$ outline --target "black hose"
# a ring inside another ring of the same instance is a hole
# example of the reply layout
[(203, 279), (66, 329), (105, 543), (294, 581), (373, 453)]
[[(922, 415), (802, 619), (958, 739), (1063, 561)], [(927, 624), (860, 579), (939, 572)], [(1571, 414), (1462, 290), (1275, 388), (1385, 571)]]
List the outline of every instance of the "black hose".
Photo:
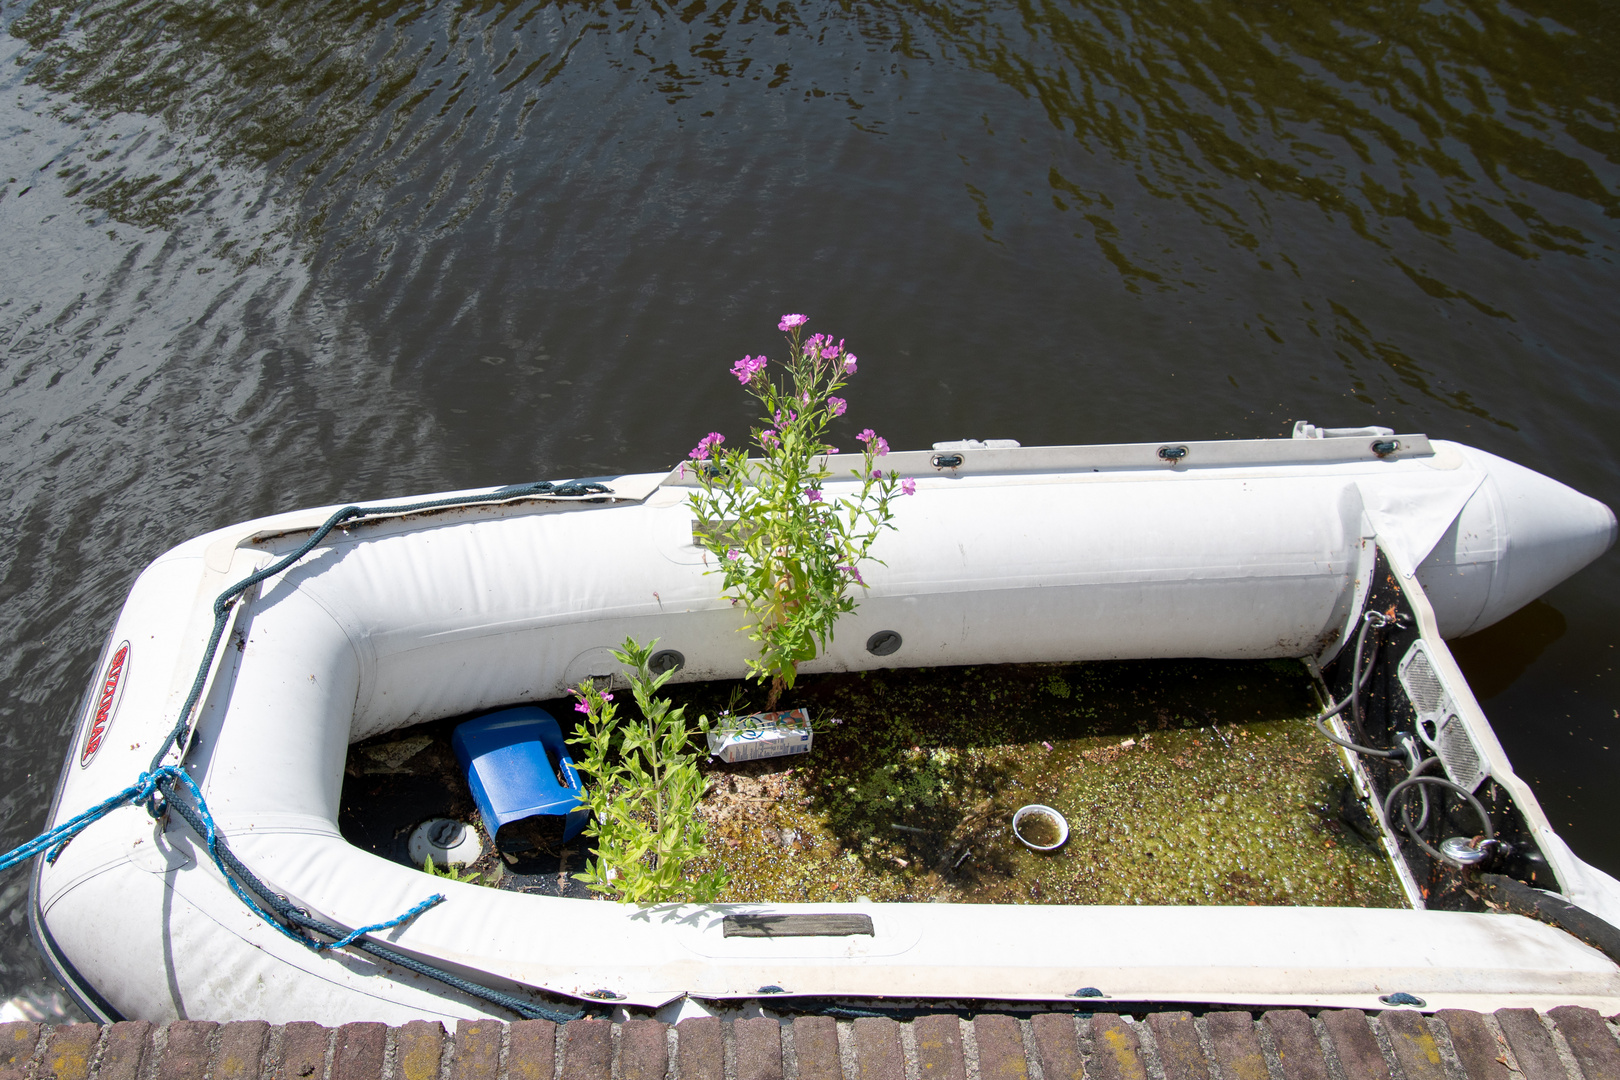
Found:
[[(1415, 824), (1410, 820), (1410, 806), (1403, 804), (1402, 809), (1403, 821), (1408, 832), (1420, 831), (1427, 826), (1430, 812), (1430, 803), (1426, 785), (1417, 785), (1421, 798), (1421, 809), (1418, 820)], [(1425, 773), (1432, 766), (1441, 762), (1438, 757), (1433, 757), (1409, 765), (1409, 777)]]
[(1359, 744), (1339, 737), (1328, 728), (1327, 721), (1348, 707), (1352, 707), (1352, 717), (1358, 732), (1361, 728), (1359, 699), (1361, 691), (1370, 679), (1374, 665), (1369, 664), (1364, 671), (1362, 665), (1364, 649), (1369, 631), (1375, 625), (1381, 627), (1389, 621), (1379, 611), (1369, 611), (1364, 614), (1361, 628), (1358, 633), (1354, 652), (1352, 685), (1348, 695), (1344, 700), (1334, 703), (1316, 717), (1315, 724), (1319, 732), (1330, 741), (1342, 747), (1364, 755), (1386, 758), (1401, 757), (1401, 750), (1383, 750)]
[(1410, 788), (1416, 788), (1421, 798), (1421, 809), (1416, 824), (1412, 819), (1410, 806), (1403, 802), (1401, 806), (1401, 822), (1408, 837), (1434, 859), (1459, 866), (1463, 864), (1449, 857), (1423, 839), (1420, 833), (1428, 824), (1431, 810), (1428, 788), (1432, 786), (1456, 792), (1466, 800), (1480, 818), (1485, 842), (1495, 841), (1494, 830), (1488, 813), (1472, 792), (1445, 778), (1427, 775), (1430, 769), (1441, 762), (1437, 756), (1413, 762), (1414, 755), (1405, 748), (1384, 750), (1360, 744), (1337, 736), (1327, 725), (1328, 720), (1350, 707), (1353, 732), (1362, 738), (1366, 738), (1361, 713), (1360, 696), (1377, 662), (1362, 668), (1366, 642), (1371, 628), (1386, 626), (1389, 620), (1379, 611), (1366, 611), (1356, 640), (1350, 691), (1344, 700), (1332, 703), (1316, 717), (1315, 724), (1320, 734), (1335, 744), (1363, 755), (1389, 759), (1407, 756), (1409, 775), (1388, 791), (1383, 806), (1385, 822), (1393, 826), (1395, 800)]
[[(1411, 787), (1425, 785), (1437, 786), (1460, 794), (1475, 811), (1480, 820), (1485, 842), (1494, 841), (1494, 830), (1488, 813), (1471, 791), (1446, 779), (1415, 772), (1391, 788), (1385, 799), (1384, 812), (1386, 821), (1391, 820), (1394, 801), (1402, 792)], [(1445, 855), (1422, 838), (1411, 826), (1410, 819), (1405, 817), (1407, 835), (1433, 858), (1459, 866), (1463, 864)], [(1427, 760), (1418, 768), (1423, 769), (1429, 764)], [(1403, 818), (1407, 810), (1403, 805)], [(1427, 759), (1434, 762), (1439, 759)]]

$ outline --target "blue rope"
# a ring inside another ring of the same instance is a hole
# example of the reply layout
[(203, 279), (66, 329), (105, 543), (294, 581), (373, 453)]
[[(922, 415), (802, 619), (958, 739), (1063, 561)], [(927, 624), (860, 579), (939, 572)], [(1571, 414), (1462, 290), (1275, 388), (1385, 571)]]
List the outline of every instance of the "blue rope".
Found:
[(146, 801), (156, 792), (158, 783), (162, 776), (176, 774), (180, 771), (172, 765), (159, 770), (160, 776), (144, 772), (136, 783), (88, 810), (32, 839), (0, 857), (0, 873), (29, 860), (50, 849), (49, 860), (53, 862), (67, 842), (89, 825), (120, 806)]
[(445, 900), (444, 894), (434, 894), (399, 916), (389, 921), (367, 925), (356, 929), (338, 940), (327, 943), (318, 943), (316, 948), (334, 950), (346, 947), (362, 936), (396, 927), (405, 923)]
[[(582, 1013), (564, 1013), (472, 982), (366, 937), (359, 937), (352, 941), (352, 947), (392, 964), (433, 979), (475, 998), (490, 1002), (528, 1019), (547, 1019), (559, 1023), (578, 1018)], [(227, 878), (240, 879), (289, 926), (335, 939), (345, 937), (346, 931), (316, 918), (272, 890), (238, 859), (221, 840), (214, 850), (218, 863), (228, 870)], [(210, 824), (184, 799), (172, 799), (169, 804), (200, 836), (205, 834)], [(301, 943), (312, 946), (317, 943), (291, 933)], [(290, 933), (283, 925), (272, 922), (285, 933)]]
[[(241, 887), (227, 870), (220, 851), (220, 836), (198, 786), (179, 766), (164, 766), (152, 772), (142, 773), (138, 781), (94, 807), (51, 829), (0, 857), (0, 873), (49, 850), (48, 860), (53, 862), (67, 843), (91, 824), (122, 806), (148, 802), (161, 793), (167, 803), (177, 781), (184, 784), (195, 803), (195, 810), (203, 826), (201, 832), (213, 861), (237, 896), (265, 921), (296, 941), (320, 950), (338, 949), (352, 944), (362, 935), (402, 925), (444, 900), (443, 894), (435, 894), (394, 919), (356, 929), (331, 942), (315, 942), (294, 933), (264, 910)], [(148, 808), (154, 817), (161, 815), (163, 808)]]
[[(335, 512), (296, 550), (224, 590), (213, 603), (214, 625), (195, 679), (172, 730), (160, 744), (148, 771), (130, 786), (86, 811), (0, 856), (0, 873), (47, 852), (47, 861), (53, 864), (69, 842), (91, 824), (123, 805), (144, 804), (154, 819), (169, 809), (176, 811), (205, 842), (211, 859), (235, 894), (254, 913), (285, 936), (318, 952), (352, 947), (528, 1018), (565, 1022), (584, 1014), (565, 1013), (477, 984), (374, 941), (368, 935), (405, 924), (446, 899), (436, 893), (395, 918), (347, 931), (315, 918), (273, 891), (238, 859), (224, 843), (198, 786), (179, 766), (160, 763), (172, 745), (184, 751), (192, 716), (223, 635), (231, 606), (246, 590), (294, 565), (316, 547), (336, 527), (370, 517), (393, 516), (543, 495), (574, 497), (612, 494), (611, 489), (596, 482), (540, 482), (505, 487), (482, 495), (437, 499), (410, 504), (367, 507), (348, 505)], [(175, 788), (183, 783), (193, 802), (175, 797)], [(313, 932), (334, 940), (318, 941), (299, 931)], [(263, 902), (256, 901), (240, 883), (244, 881)]]
[(183, 804), (172, 798), (174, 781), (183, 782), (194, 804), (190, 808), (196, 816), (182, 812), (181, 816), (195, 827), (198, 819), (203, 827), (198, 831), (204, 840), (211, 859), (235, 894), (264, 921), (294, 941), (320, 951), (339, 949), (352, 944), (364, 935), (374, 931), (392, 928), (407, 922), (446, 899), (442, 894), (435, 894), (392, 920), (360, 928), (345, 934), (341, 931), (329, 935), (339, 939), (331, 942), (314, 941), (293, 931), (265, 910), (241, 886), (228, 870), (221, 847), (222, 841), (212, 816), (195, 781), (178, 767), (171, 766), (159, 771), (165, 775), (153, 784), (160, 786), (169, 803), (179, 810)]

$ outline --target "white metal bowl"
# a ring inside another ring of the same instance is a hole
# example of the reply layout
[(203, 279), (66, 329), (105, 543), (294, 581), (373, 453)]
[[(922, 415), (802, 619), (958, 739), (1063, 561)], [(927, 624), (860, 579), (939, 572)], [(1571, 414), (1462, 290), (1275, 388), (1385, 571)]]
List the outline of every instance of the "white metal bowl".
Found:
[[(1040, 804), (1029, 804), (1018, 809), (1012, 817), (1012, 826), (1015, 837), (1027, 847), (1034, 851), (1043, 852), (1053, 851), (1063, 846), (1069, 836), (1069, 829), (1065, 817), (1053, 808)], [(1038, 816), (1048, 818), (1056, 825), (1058, 836), (1056, 841), (1048, 845), (1035, 844), (1025, 837), (1020, 829), (1020, 825), (1025, 819)]]

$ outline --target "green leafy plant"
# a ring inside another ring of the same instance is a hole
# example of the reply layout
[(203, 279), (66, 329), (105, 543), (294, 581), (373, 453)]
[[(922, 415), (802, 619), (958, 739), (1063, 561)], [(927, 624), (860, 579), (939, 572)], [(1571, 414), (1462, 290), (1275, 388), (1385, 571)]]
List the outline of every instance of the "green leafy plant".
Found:
[[(704, 826), (696, 811), (707, 784), (697, 767), (700, 752), (693, 744), (682, 707), (676, 708), (657, 694), (674, 670), (654, 675), (649, 668), (652, 649), (628, 638), (614, 655), (628, 667), (631, 690), (642, 719), (621, 718), (611, 694), (589, 681), (576, 690), (576, 710), (586, 715), (570, 742), (582, 751), (575, 767), (588, 778), (582, 802), (593, 815), (584, 833), (597, 841), (597, 854), (575, 878), (595, 891), (628, 903), (647, 904), (678, 900), (713, 902), (727, 882), (724, 869), (689, 877), (689, 864), (708, 855)], [(699, 718), (699, 734), (708, 727), (707, 717)]]
[(855, 609), (852, 588), (866, 588), (859, 569), (881, 532), (892, 527), (891, 498), (915, 491), (915, 482), (875, 467), (876, 459), (888, 454), (888, 442), (869, 428), (856, 435), (863, 447), (862, 467), (852, 470), (854, 492), (830, 502), (823, 488), (832, 475), (827, 456), (839, 452), (825, 440), (831, 423), (846, 412), (847, 402), (836, 394), (857, 371), (857, 356), (823, 333), (802, 339), (806, 315), (783, 315), (778, 328), (788, 335), (788, 359), (773, 370), (766, 356), (746, 356), (730, 370), (764, 409), (747, 448), (723, 449), (724, 435), (710, 432), (692, 451), (686, 466), (695, 470), (699, 487), (690, 500), (698, 519), (696, 535), (717, 560), (726, 595), (754, 616), (749, 638), (759, 643), (759, 659), (749, 661), (751, 675), (770, 684), (766, 709), (773, 709), (783, 689), (793, 686), (799, 664), (814, 659), (831, 639), (836, 618)]
[(436, 866), (431, 855), (427, 855), (422, 870), (430, 876), (443, 877), (455, 881), (481, 885), (486, 883), (482, 876), (469, 870), (458, 872), (454, 864), (447, 864), (441, 868)]

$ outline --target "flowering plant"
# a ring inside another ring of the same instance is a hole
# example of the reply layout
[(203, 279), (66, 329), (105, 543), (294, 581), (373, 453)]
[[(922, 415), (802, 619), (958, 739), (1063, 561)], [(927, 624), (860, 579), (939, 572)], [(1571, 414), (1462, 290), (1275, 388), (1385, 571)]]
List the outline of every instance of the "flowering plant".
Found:
[(829, 501), (823, 487), (832, 475), (826, 457), (839, 451), (826, 442), (827, 427), (848, 408), (838, 393), (857, 370), (857, 357), (829, 335), (802, 336), (806, 315), (783, 315), (778, 328), (788, 335), (788, 358), (774, 375), (766, 356), (744, 356), (730, 371), (763, 408), (762, 420), (752, 431), (752, 448), (724, 449), (725, 437), (716, 431), (701, 440), (688, 457), (701, 485), (690, 501), (698, 519), (696, 535), (717, 560), (716, 572), (724, 575), (724, 593), (755, 617), (750, 638), (759, 643), (759, 659), (748, 661), (752, 676), (771, 682), (766, 709), (774, 708), (782, 690), (794, 684), (798, 665), (814, 658), (831, 638), (836, 617), (855, 609), (852, 587), (866, 587), (859, 568), (879, 535), (892, 526), (890, 503), (896, 493), (912, 494), (916, 483), (875, 467), (876, 459), (888, 454), (888, 442), (869, 428), (857, 435), (863, 447), (863, 465), (852, 472), (859, 492)]
[[(627, 639), (614, 656), (627, 666), (630, 686), (641, 720), (620, 717), (612, 694), (588, 680), (576, 690), (576, 710), (585, 714), (570, 742), (582, 751), (576, 767), (591, 780), (580, 801), (593, 814), (584, 835), (596, 841), (596, 855), (576, 877), (593, 891), (630, 903), (651, 904), (686, 898), (699, 903), (713, 902), (727, 883), (723, 868), (696, 875), (689, 865), (709, 857), (703, 823), (696, 811), (707, 784), (696, 766), (703, 742), (693, 746), (683, 707), (674, 707), (658, 693), (674, 669), (655, 674), (649, 669), (653, 646)], [(706, 716), (696, 725), (699, 736), (710, 726)]]

